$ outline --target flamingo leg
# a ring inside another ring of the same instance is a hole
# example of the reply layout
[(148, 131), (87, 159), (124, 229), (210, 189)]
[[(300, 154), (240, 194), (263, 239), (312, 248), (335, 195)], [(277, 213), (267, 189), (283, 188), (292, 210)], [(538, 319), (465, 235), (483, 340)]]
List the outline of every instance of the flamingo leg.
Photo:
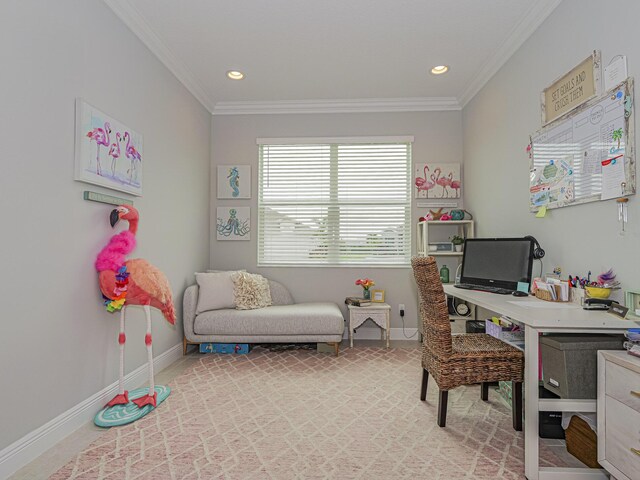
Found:
[(105, 406), (110, 407), (116, 405), (123, 404), (125, 405), (129, 403), (128, 392), (124, 388), (124, 351), (126, 339), (125, 332), (125, 314), (126, 306), (122, 307), (120, 319), (120, 330), (118, 340), (120, 347), (120, 357), (119, 380), (119, 389), (118, 394)]
[(98, 144), (97, 149), (97, 158), (96, 156), (97, 164), (97, 174), (100, 175), (101, 175), (101, 169), (99, 153), (100, 153), (100, 144)]
[(150, 305), (144, 305), (144, 309), (147, 322), (147, 329), (145, 337), (145, 343), (147, 347), (149, 376), (149, 389), (147, 395), (133, 400), (134, 403), (140, 408), (149, 404), (155, 407), (156, 405), (157, 393), (155, 392), (152, 347), (151, 322)]

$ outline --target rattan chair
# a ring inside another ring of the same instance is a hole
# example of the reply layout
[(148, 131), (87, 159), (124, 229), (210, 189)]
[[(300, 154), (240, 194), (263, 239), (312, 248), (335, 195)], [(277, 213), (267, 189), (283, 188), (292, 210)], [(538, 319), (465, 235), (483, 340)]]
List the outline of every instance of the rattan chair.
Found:
[(512, 381), (512, 404), (513, 426), (516, 431), (522, 431), (522, 390), (524, 355), (519, 349), (486, 334), (462, 334), (452, 335), (446, 298), (439, 275), (435, 259), (431, 257), (413, 257), (412, 262), (413, 273), (419, 290), (420, 304), (420, 311), (423, 327), (423, 345), (422, 362), (423, 372), (420, 399), (425, 402), (429, 375), (433, 377), (439, 388), (438, 425), (444, 427), (446, 422), (448, 391), (462, 385), (481, 384), (481, 399), (487, 402), (489, 382)]

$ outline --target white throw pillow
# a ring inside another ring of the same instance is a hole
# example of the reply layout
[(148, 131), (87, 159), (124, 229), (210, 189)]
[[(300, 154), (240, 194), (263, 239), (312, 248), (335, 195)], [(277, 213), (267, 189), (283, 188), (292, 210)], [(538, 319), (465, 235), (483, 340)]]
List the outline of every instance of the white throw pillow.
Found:
[(235, 304), (237, 310), (243, 310), (263, 308), (272, 304), (270, 292), (269, 284), (267, 279), (258, 274), (252, 274), (245, 272), (237, 272), (231, 277), (234, 285)]
[(234, 284), (231, 278), (238, 271), (226, 271), (228, 272), (204, 273), (195, 273), (196, 279), (199, 286), (199, 290), (198, 301), (196, 309), (196, 315), (205, 311), (229, 308), (235, 308), (234, 291)]

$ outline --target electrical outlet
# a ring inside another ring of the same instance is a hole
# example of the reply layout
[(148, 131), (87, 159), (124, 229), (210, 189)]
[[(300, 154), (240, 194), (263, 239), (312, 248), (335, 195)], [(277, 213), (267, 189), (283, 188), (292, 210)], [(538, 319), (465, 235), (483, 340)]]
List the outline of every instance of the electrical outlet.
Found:
[(405, 310), (405, 305), (403, 304), (399, 304), (399, 308), (398, 311), (400, 314), (400, 311)]

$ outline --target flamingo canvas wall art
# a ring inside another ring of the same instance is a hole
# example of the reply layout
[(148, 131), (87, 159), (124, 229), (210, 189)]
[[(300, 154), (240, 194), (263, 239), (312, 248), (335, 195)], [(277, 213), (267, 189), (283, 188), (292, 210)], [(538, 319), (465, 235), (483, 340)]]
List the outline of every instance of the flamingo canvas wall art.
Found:
[(415, 164), (414, 169), (414, 178), (415, 198), (442, 199), (454, 199), (461, 198), (461, 192), (462, 184), (460, 164), (450, 163), (440, 163), (436, 164)]
[(75, 180), (81, 181), (98, 185), (140, 196), (142, 196), (143, 139), (142, 135), (81, 99), (76, 99), (76, 137), (75, 160)]
[(217, 199), (246, 199), (251, 198), (251, 165), (219, 165), (217, 169)]

